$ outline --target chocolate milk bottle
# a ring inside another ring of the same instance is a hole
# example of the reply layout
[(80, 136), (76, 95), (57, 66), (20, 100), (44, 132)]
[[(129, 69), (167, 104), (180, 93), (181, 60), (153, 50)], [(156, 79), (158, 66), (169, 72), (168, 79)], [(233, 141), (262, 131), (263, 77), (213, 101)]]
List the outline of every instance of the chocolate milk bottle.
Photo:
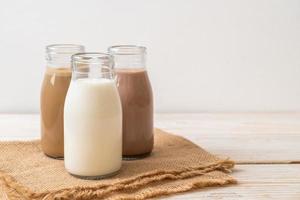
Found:
[(40, 100), (41, 118), (41, 144), (43, 152), (48, 156), (59, 159), (63, 158), (64, 154), (63, 115), (65, 97), (70, 83), (71, 77), (71, 56), (76, 53), (84, 52), (84, 47), (80, 45), (66, 44), (57, 44), (55, 45), (50, 45), (46, 47), (46, 54), (47, 64), (43, 82), (42, 84)]
[(123, 45), (121, 46), (113, 46), (109, 48), (109, 53), (114, 57), (114, 68), (117, 78), (117, 84), (122, 104), (123, 118), (123, 159), (137, 159), (149, 155), (153, 148), (153, 102), (152, 91), (145, 64), (146, 54), (146, 48), (139, 46)]

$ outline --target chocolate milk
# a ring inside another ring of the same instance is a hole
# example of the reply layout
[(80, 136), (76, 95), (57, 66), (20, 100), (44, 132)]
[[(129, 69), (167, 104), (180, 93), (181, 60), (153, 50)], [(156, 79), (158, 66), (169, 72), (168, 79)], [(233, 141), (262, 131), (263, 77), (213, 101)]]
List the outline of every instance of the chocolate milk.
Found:
[(115, 69), (117, 76), (117, 84), (121, 100), (123, 113), (123, 156), (126, 158), (143, 156), (144, 155), (151, 153), (153, 146), (153, 102), (152, 91), (149, 79), (147, 73), (146, 69)]
[(64, 131), (63, 123), (63, 119), (64, 103), (66, 94), (70, 83), (71, 77), (71, 68), (54, 68), (48, 67), (45, 74), (42, 86), (41, 95), (41, 143), (43, 152), (47, 155), (51, 157), (58, 158), (63, 158), (64, 154), (64, 140), (63, 129)]

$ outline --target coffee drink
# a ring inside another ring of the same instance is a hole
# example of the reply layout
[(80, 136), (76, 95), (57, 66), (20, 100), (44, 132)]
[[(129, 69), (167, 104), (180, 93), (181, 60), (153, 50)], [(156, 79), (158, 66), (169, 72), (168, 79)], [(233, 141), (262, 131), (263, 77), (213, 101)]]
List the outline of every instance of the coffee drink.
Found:
[(64, 158), (64, 122), (63, 118), (65, 97), (68, 90), (71, 78), (71, 56), (76, 53), (84, 51), (84, 47), (80, 45), (66, 44), (57, 44), (55, 45), (50, 45), (46, 47), (46, 51), (47, 65), (41, 90), (40, 102), (41, 116), (41, 144), (43, 152), (50, 157), (57, 158)]

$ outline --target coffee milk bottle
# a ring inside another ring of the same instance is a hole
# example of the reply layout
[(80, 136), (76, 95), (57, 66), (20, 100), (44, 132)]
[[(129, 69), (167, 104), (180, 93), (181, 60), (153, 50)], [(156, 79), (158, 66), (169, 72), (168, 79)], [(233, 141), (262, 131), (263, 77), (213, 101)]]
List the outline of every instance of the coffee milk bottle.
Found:
[(120, 98), (118, 92), (114, 75), (112, 69), (113, 60), (111, 56), (107, 54), (97, 53), (82, 53), (71, 56), (73, 65), (72, 72), (72, 78), (65, 102), (64, 113), (64, 139), (65, 167), (68, 172), (76, 177), (88, 179), (98, 179), (113, 175), (120, 169), (122, 158), (122, 111)]
[(146, 68), (146, 48), (141, 46), (121, 45), (123, 46), (113, 46), (108, 49), (109, 53), (114, 57), (114, 69), (117, 76), (117, 80), (118, 90), (121, 98), (123, 113), (123, 159), (135, 159), (144, 157), (150, 154), (153, 148), (153, 102), (152, 91)]
[(70, 44), (56, 44), (54, 45), (50, 45), (46, 47), (46, 58), (47, 62), (46, 69), (43, 82), (42, 84), (40, 100), (41, 118), (41, 144), (43, 152), (50, 157), (57, 158), (63, 158), (64, 154), (63, 117), (64, 106), (65, 98), (69, 85), (71, 78), (71, 56), (76, 53), (84, 52), (84, 47), (80, 45)]

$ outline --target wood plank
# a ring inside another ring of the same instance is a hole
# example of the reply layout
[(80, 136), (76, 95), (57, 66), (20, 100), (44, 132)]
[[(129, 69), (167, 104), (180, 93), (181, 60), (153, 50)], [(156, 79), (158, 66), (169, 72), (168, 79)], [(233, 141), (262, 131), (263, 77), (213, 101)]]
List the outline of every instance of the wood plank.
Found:
[(233, 175), (240, 182), (236, 185), (224, 187), (216, 187), (210, 188), (200, 189), (195, 192), (180, 194), (175, 196), (167, 197), (164, 199), (177, 200), (184, 200), (188, 199), (190, 200), (203, 199), (212, 200), (210, 199), (221, 200), (229, 200), (252, 199), (262, 199), (285, 200), (300, 200), (300, 164), (280, 164), (264, 165), (237, 165)]
[[(300, 156), (300, 113), (205, 113), (201, 114), (156, 114), (155, 121), (156, 126), (169, 131), (177, 133), (191, 140), (205, 148), (209, 151), (216, 154), (227, 155), (240, 162), (251, 162), (255, 163), (260, 162), (280, 162), (299, 161)], [(195, 192), (169, 197), (166, 199), (272, 199), (300, 199), (300, 164), (273, 164), (271, 165), (237, 165), (233, 174), (239, 181), (238, 185), (228, 187), (203, 189)], [(39, 138), (40, 133), (39, 116), (34, 114), (24, 115), (8, 114), (10, 115), (0, 115), (0, 140), (15, 140), (34, 139)]]
[(240, 163), (300, 163), (300, 113), (204, 113), (200, 114), (160, 114), (156, 115), (156, 126), (168, 131), (184, 136), (212, 153), (222, 156), (228, 156)]
[(40, 119), (38, 114), (0, 114), (0, 140), (18, 140), (31, 139), (35, 139), (40, 137)]
[[(199, 114), (156, 114), (155, 119), (155, 126), (177, 134), (187, 138), (211, 152), (221, 156), (228, 156), (240, 163), (300, 163), (300, 113), (203, 113)], [(40, 132), (39, 115), (33, 114), (18, 115), (16, 114), (0, 115), (0, 140), (7, 140), (34, 139), (39, 138)]]

